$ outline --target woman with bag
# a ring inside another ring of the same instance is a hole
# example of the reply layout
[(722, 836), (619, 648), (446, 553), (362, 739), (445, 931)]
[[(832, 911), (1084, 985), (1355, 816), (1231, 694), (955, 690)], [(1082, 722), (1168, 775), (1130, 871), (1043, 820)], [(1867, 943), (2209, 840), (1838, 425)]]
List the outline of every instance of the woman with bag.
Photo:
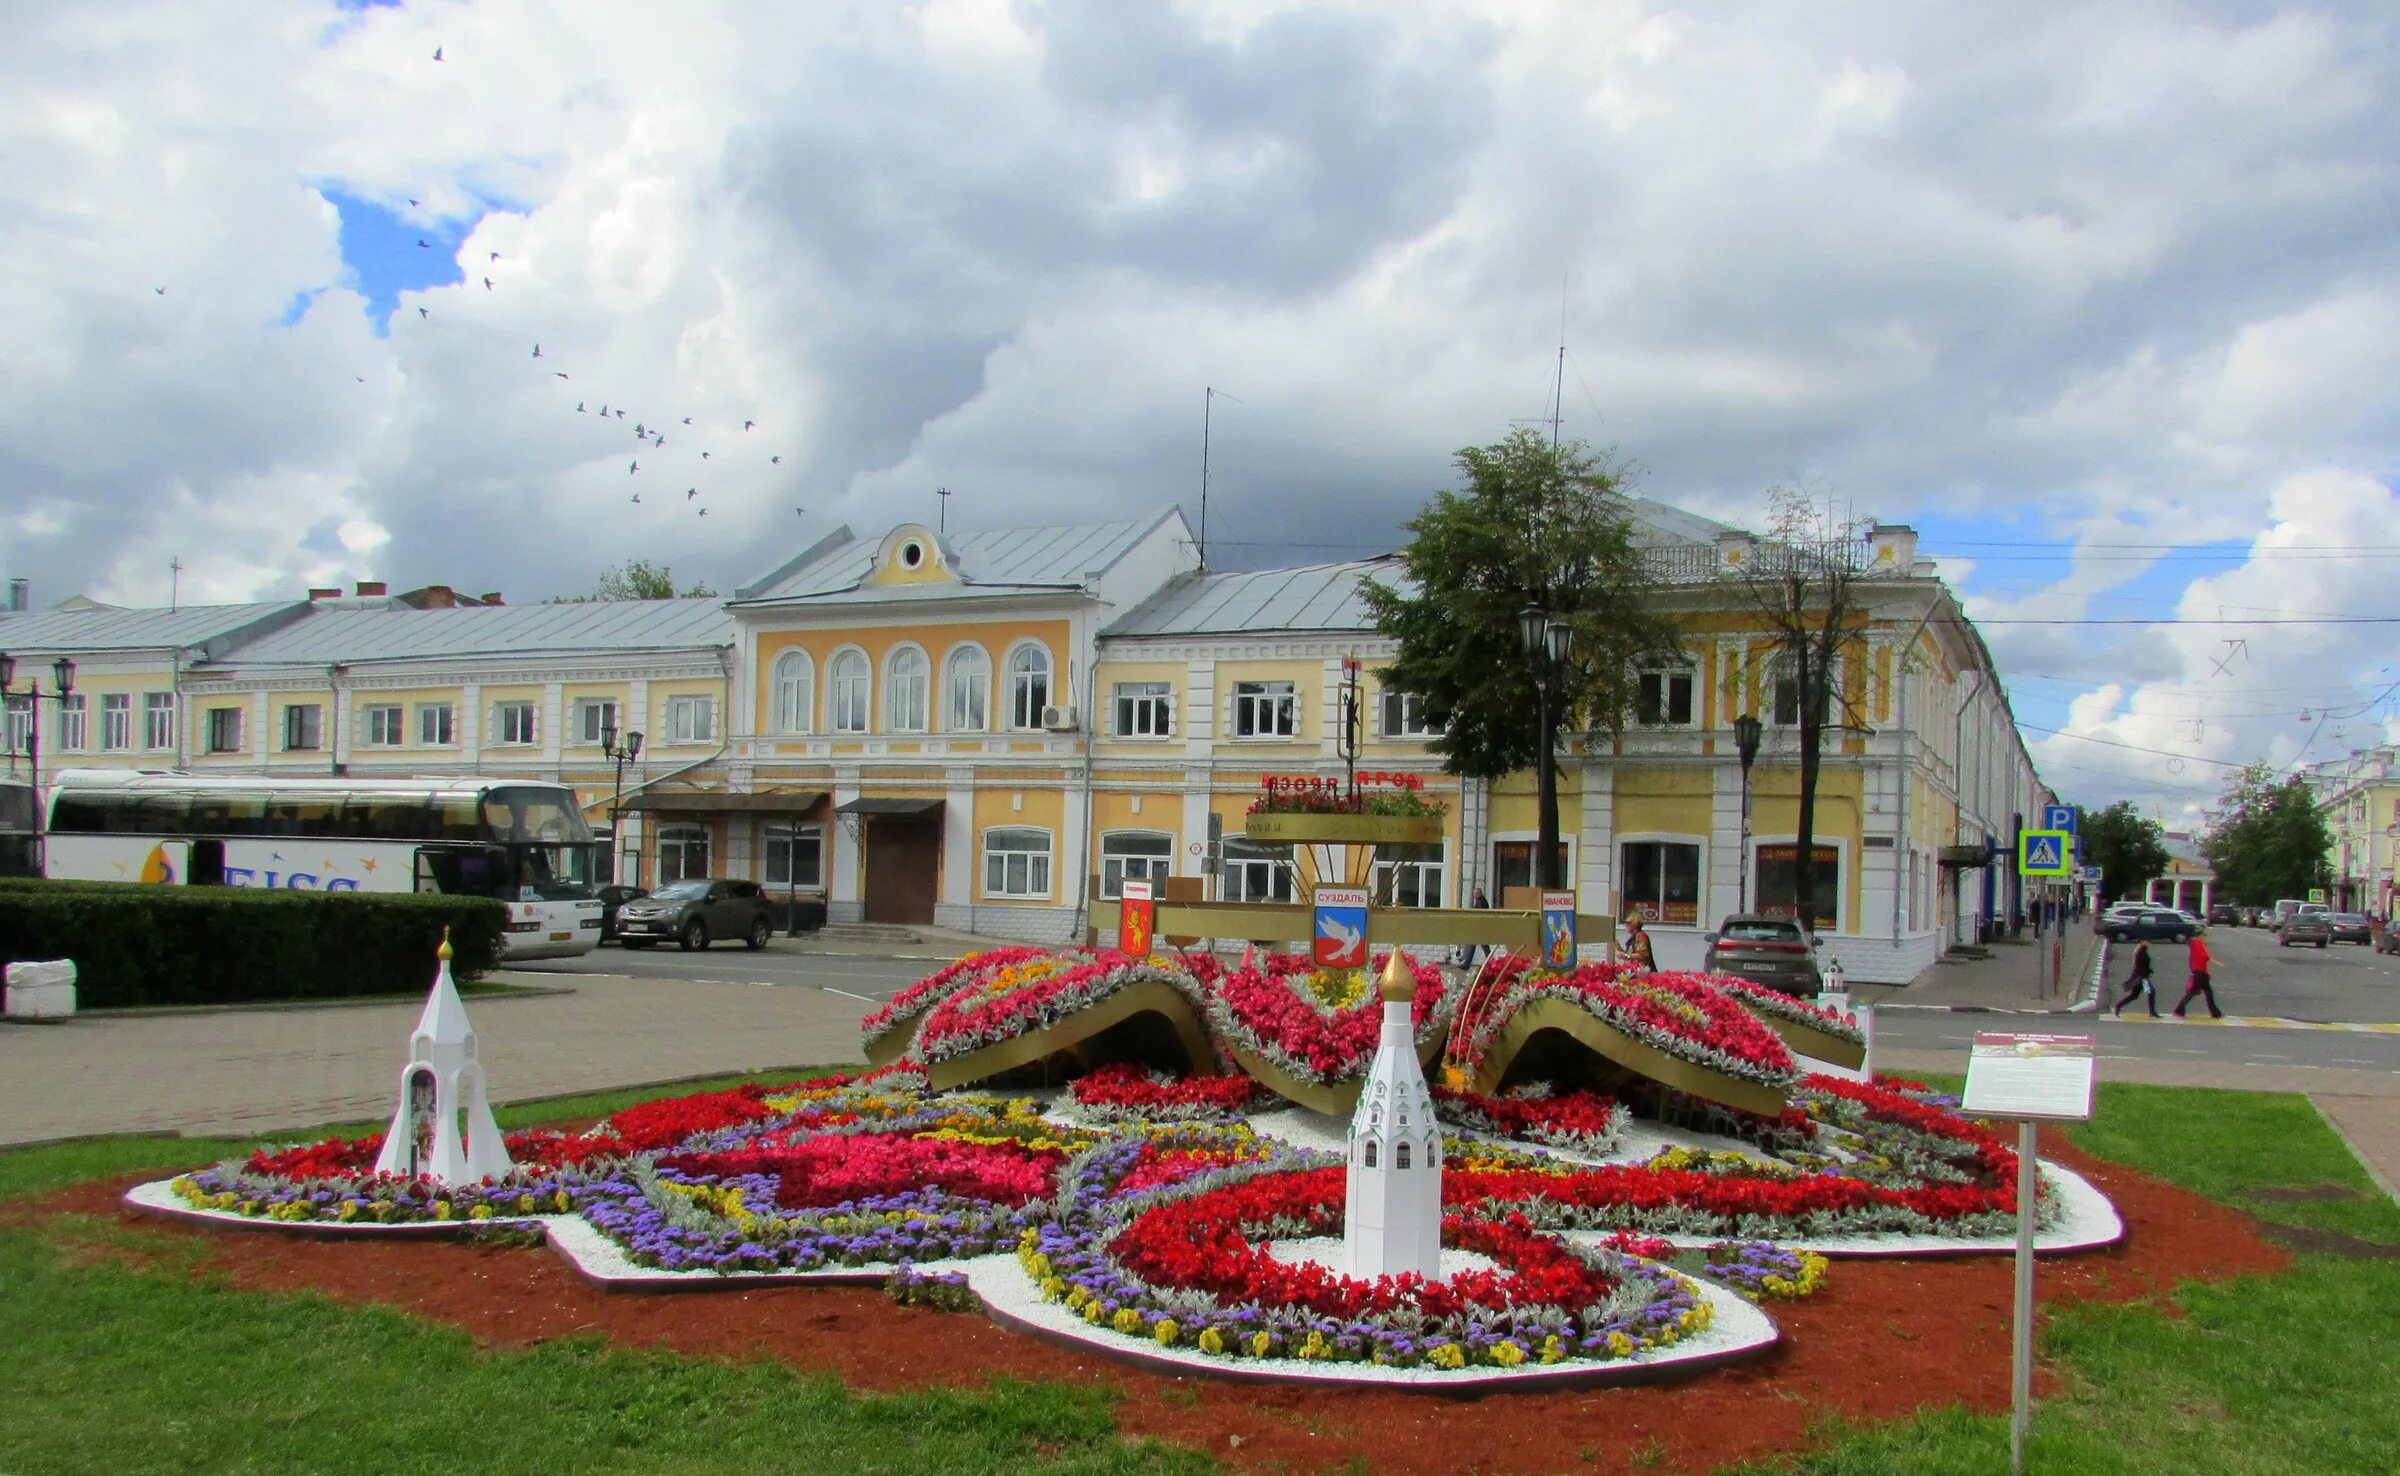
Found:
[(2157, 1018), (2152, 960), (2146, 942), (2139, 942), (2136, 948), (2124, 996), (2117, 1001), (2112, 1011), (2113, 1016), (2121, 1018), (2124, 1007), (2139, 997), (2146, 997), (2151, 1018)]

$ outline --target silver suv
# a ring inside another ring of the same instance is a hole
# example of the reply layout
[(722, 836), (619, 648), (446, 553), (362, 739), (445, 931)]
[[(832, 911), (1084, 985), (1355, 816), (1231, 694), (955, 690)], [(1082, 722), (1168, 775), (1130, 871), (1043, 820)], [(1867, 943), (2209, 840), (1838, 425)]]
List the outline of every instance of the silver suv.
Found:
[(2285, 916), (2277, 928), (2278, 946), (2283, 947), (2311, 943), (2320, 950), (2327, 948), (2331, 939), (2331, 916), (2329, 908), (2316, 904), (2304, 904)]
[(617, 912), (616, 933), (623, 948), (638, 950), (672, 937), (685, 951), (704, 949), (719, 938), (739, 938), (752, 950), (764, 949), (772, 932), (770, 904), (757, 882), (689, 877), (623, 903)]
[(1708, 945), (1703, 967), (1707, 972), (1728, 974), (1798, 997), (1813, 998), (1821, 992), (1822, 983), (1811, 935), (1792, 917), (1776, 914), (1738, 914), (1725, 917), (1718, 930), (1704, 935)]

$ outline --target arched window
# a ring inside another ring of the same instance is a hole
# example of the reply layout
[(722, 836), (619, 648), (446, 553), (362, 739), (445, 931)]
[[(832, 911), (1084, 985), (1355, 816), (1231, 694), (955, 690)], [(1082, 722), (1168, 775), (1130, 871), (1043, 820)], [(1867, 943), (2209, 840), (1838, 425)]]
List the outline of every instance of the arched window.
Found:
[(1050, 704), (1051, 670), (1049, 654), (1043, 646), (1028, 643), (1011, 652), (1008, 665), (1008, 725), (1015, 730), (1035, 730), (1041, 728), (1043, 708)]
[(837, 654), (829, 664), (829, 727), (834, 732), (861, 733), (868, 731), (871, 711), (870, 700), (871, 677), (866, 655), (858, 650), (850, 649)]
[(1395, 1170), (1405, 1171), (1410, 1169), (1412, 1165), (1411, 1145), (1404, 1140), (1396, 1146), (1394, 1164)]
[(708, 829), (698, 824), (678, 823), (659, 827), (657, 876), (660, 885), (692, 877), (707, 877), (710, 869), (710, 839)]
[(814, 698), (813, 666), (807, 652), (799, 650), (787, 650), (778, 657), (773, 666), (773, 731), (781, 733), (804, 733), (812, 731)]
[(1377, 1146), (1373, 1139), (1368, 1139), (1364, 1146), (1363, 1167), (1372, 1169), (1378, 1166)]
[(895, 649), (889, 659), (886, 684), (887, 729), (896, 732), (923, 732), (927, 730), (930, 674), (930, 663), (924, 652), (915, 646), (903, 646)]
[(989, 730), (990, 660), (981, 648), (969, 645), (954, 649), (948, 657), (946, 681), (947, 699), (946, 731), (977, 734)]

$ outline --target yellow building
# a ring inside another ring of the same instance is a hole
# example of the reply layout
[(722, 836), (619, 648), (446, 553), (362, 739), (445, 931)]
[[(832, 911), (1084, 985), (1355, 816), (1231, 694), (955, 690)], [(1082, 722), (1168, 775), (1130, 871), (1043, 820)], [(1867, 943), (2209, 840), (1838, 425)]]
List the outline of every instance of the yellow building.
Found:
[(2332, 884), (2329, 900), (2337, 910), (2364, 912), (2389, 918), (2394, 912), (2394, 861), (2400, 854), (2400, 750), (2388, 745), (2354, 751), (2347, 756), (2312, 766), (2309, 777), (2331, 834), (2325, 867)]

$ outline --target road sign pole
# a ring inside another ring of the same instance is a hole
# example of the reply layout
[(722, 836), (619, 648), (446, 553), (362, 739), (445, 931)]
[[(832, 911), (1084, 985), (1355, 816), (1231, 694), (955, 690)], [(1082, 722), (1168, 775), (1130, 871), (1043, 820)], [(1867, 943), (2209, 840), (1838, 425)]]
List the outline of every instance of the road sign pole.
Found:
[(2015, 1250), (2012, 1373), (2011, 1476), (2022, 1476), (2026, 1468), (2026, 1446), (2030, 1428), (2032, 1352), (2036, 1122), (2028, 1119), (2020, 1121), (2018, 1138), (2017, 1233)]

